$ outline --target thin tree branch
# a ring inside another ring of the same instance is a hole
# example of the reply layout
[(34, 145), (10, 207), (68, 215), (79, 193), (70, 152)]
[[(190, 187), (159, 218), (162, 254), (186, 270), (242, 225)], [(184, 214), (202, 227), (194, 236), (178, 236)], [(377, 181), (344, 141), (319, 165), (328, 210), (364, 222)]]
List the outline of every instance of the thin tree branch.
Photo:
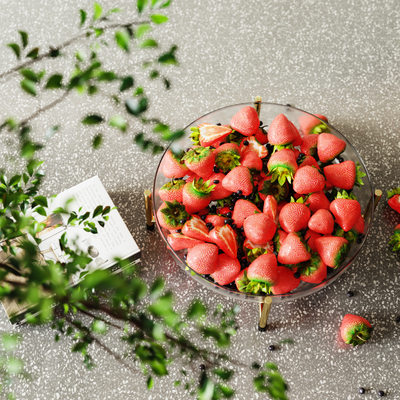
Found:
[[(83, 38), (88, 37), (87, 34), (94, 32), (92, 30), (88, 30), (75, 36), (56, 47), (50, 47), (49, 51), (38, 56), (37, 58), (28, 60), (0, 74), (0, 79), (1, 79), (23, 68), (25, 68), (35, 63), (40, 61), (45, 58), (49, 58), (51, 54), (55, 51), (59, 51), (67, 47), (73, 43)], [(146, 23), (150, 23), (150, 21), (140, 21), (128, 23), (120, 24), (122, 23), (111, 24), (101, 28), (104, 31), (121, 27), (128, 27), (133, 25), (137, 25)]]

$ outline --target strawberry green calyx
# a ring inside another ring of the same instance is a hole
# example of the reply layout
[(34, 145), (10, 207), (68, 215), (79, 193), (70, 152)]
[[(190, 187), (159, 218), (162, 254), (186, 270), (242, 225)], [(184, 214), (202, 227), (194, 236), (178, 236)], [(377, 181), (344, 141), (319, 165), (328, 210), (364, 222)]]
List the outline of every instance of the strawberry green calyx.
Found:
[(274, 166), (271, 170), (269, 174), (270, 177), (271, 175), (271, 182), (278, 181), (279, 185), (283, 186), (287, 180), (290, 184), (291, 183), (294, 175), (293, 171), (288, 167), (283, 165), (281, 166)]
[(174, 202), (165, 201), (166, 208), (161, 209), (161, 213), (165, 216), (165, 220), (167, 224), (177, 228), (178, 230), (183, 225), (181, 222), (182, 220), (185, 221), (188, 219), (189, 215), (186, 210), (184, 205), (183, 205), (176, 200), (172, 201)]
[(336, 196), (335, 195), (335, 199), (346, 199), (357, 200), (356, 196), (351, 192), (349, 193), (344, 190), (342, 192), (338, 192)]
[(288, 149), (293, 150), (294, 146), (293, 148), (293, 143), (288, 143), (290, 144), (278, 145), (274, 145), (273, 152), (271, 153), (276, 153), (274, 152), (278, 151), (285, 149)]
[(255, 247), (257, 248), (249, 249), (245, 249), (247, 250), (246, 255), (247, 259), (250, 263), (254, 261), (255, 259), (264, 254), (267, 254), (269, 251), (269, 249), (267, 249), (260, 247)]
[(400, 188), (396, 188), (392, 189), (393, 190), (387, 192), (387, 196), (389, 200), (391, 198), (395, 195), (399, 195), (398, 194), (400, 195)]
[(325, 132), (329, 132), (329, 129), (326, 124), (322, 123), (321, 123), (313, 127), (309, 132), (309, 134), (319, 134)]
[(279, 203), (287, 198), (287, 197), (289, 193), (289, 187), (287, 183), (286, 182), (282, 185), (278, 183), (278, 181), (273, 182), (270, 180), (265, 180), (262, 185), (262, 190), (261, 188), (260, 193), (264, 194), (266, 196), (271, 195), (276, 199), (277, 203)]
[(361, 345), (363, 344), (369, 339), (373, 329), (372, 327), (368, 327), (366, 324), (362, 323), (360, 324), (355, 324), (347, 329), (347, 330), (344, 335), (344, 339), (345, 343), (350, 344), (354, 346)]
[[(306, 201), (308, 196), (306, 197), (300, 197), (297, 199), (296, 199), (293, 197), (290, 198), (290, 203), (296, 203), (305, 204)], [(311, 204), (306, 204), (306, 206), (308, 206)]]
[(217, 154), (215, 161), (216, 166), (223, 172), (226, 173), (231, 170), (240, 165), (240, 155), (236, 152), (232, 150), (231, 151), (227, 150), (228, 151), (224, 151)]
[(246, 292), (247, 285), (248, 285), (250, 281), (249, 280), (247, 276), (247, 271), (244, 271), (243, 277), (238, 281), (238, 290), (241, 292)]
[(349, 244), (343, 244), (338, 251), (335, 257), (334, 258), (334, 265), (335, 270), (338, 266), (340, 266), (342, 262), (347, 255), (350, 249)]
[(185, 185), (185, 181), (183, 180), (175, 180), (175, 179), (167, 183), (160, 188), (160, 190), (179, 190)]
[(318, 253), (313, 252), (310, 260), (304, 262), (299, 265), (301, 272), (302, 275), (309, 276), (313, 275), (319, 268), (320, 265), (322, 261)]
[(186, 160), (191, 164), (196, 164), (200, 162), (211, 154), (212, 150), (208, 147), (203, 147), (199, 146), (189, 150), (185, 154), (182, 159), (182, 160)]
[(262, 282), (254, 280), (250, 280), (244, 291), (248, 293), (259, 294), (266, 293), (264, 294), (269, 294), (271, 293), (271, 289), (270, 285), (266, 282)]
[(242, 141), (245, 136), (236, 131), (234, 131), (226, 138), (226, 142), (229, 143), (234, 143), (238, 145), (240, 145)]
[(356, 175), (355, 186), (361, 187), (360, 186), (364, 185), (362, 178), (366, 176), (366, 174), (360, 170), (361, 167), (359, 163), (357, 161), (356, 166)]
[(190, 192), (198, 197), (201, 197), (208, 196), (216, 186), (217, 185), (211, 184), (211, 180), (205, 181), (201, 178), (197, 179), (199, 180), (194, 179), (191, 184), (190, 188)]
[(275, 234), (273, 238), (274, 248), (278, 254), (281, 246), (280, 241), (280, 235), (278, 229), (277, 229)]
[(200, 132), (199, 128), (195, 127), (191, 127), (190, 129), (192, 133), (191, 134), (190, 136), (189, 136), (194, 146), (195, 145), (200, 145), (200, 141), (199, 138)]
[(345, 238), (345, 239), (351, 243), (357, 242), (356, 241), (357, 239), (359, 235), (360, 234), (353, 229), (349, 230), (351, 231), (345, 232), (342, 228), (338, 227), (340, 228), (336, 229), (333, 235), (336, 236)]
[(391, 237), (389, 243), (390, 245), (394, 245), (392, 249), (393, 252), (396, 252), (400, 250), (400, 225), (398, 229), (396, 226), (396, 228), (393, 235)]

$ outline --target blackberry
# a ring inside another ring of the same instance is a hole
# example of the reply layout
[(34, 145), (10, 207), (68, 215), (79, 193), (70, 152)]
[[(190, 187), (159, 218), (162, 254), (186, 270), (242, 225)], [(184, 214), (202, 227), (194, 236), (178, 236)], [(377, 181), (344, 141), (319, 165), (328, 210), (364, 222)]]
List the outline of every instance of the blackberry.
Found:
[(243, 141), (243, 145), (246, 146), (250, 145), (249, 144), (249, 142), (250, 141), (247, 140)]
[(219, 180), (214, 180), (213, 182), (214, 184), (218, 184), (219, 182)]

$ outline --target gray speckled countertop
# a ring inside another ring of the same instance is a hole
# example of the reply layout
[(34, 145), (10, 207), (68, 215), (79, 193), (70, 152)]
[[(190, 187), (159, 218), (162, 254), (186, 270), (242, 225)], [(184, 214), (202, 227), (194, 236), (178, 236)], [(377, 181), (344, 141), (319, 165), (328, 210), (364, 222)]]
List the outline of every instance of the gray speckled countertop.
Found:
[[(384, 190), (400, 184), (400, 75), (400, 9), (397, 0), (355, 0), (351, 1), (225, 0), (175, 0), (168, 11), (170, 22), (159, 31), (165, 47), (176, 42), (181, 66), (168, 72), (173, 84), (170, 92), (162, 91), (158, 82), (149, 84), (147, 91), (152, 100), (155, 115), (161, 115), (175, 127), (184, 126), (205, 113), (226, 105), (250, 101), (258, 94), (266, 101), (293, 105), (298, 108), (328, 116), (331, 123), (357, 148), (367, 167), (374, 187)], [(240, 329), (230, 352), (249, 362), (255, 359), (276, 361), (290, 386), (289, 398), (293, 400), (314, 399), (345, 400), (378, 398), (376, 392), (360, 396), (357, 391), (360, 386), (384, 390), (390, 399), (400, 399), (400, 325), (394, 321), (400, 313), (399, 256), (391, 253), (387, 242), (400, 216), (390, 209), (384, 198), (376, 212), (371, 232), (359, 258), (336, 282), (314, 295), (272, 308), (270, 316), (271, 327), (267, 333), (259, 333), (255, 327), (259, 309), (253, 304), (243, 303), (239, 318)], [(132, 143), (131, 138), (106, 128), (104, 146), (98, 151), (91, 150), (90, 143), (93, 132), (82, 127), (78, 121), (87, 112), (100, 110), (106, 115), (112, 115), (112, 105), (101, 97), (91, 100), (73, 95), (54, 111), (35, 120), (37, 135), (41, 139), (46, 128), (60, 121), (63, 127), (42, 152), (47, 172), (44, 194), (57, 193), (97, 174), (109, 192), (143, 253), (142, 270), (147, 280), (161, 274), (176, 295), (178, 309), (184, 309), (195, 295), (211, 305), (221, 302), (233, 302), (202, 287), (188, 277), (165, 252), (156, 253), (153, 248), (164, 245), (158, 234), (147, 234), (144, 224), (143, 190), (151, 187), (159, 157), (142, 154)], [(117, 398), (162, 400), (187, 398), (185, 392), (173, 386), (175, 371), (147, 393), (143, 378), (127, 371), (99, 349), (93, 349), (97, 368), (90, 372), (86, 371), (79, 356), (70, 352), (71, 342), (67, 337), (54, 344), (54, 332), (48, 327), (11, 327), (4, 311), (0, 308), (0, 331), (19, 331), (24, 337), (19, 353), (34, 380), (13, 386), (18, 399), (100, 400)], [(17, 29), (28, 30), (31, 41), (45, 45), (56, 44), (77, 31), (79, 8), (91, 9), (91, 0), (50, 0), (12, 1), (0, 0), (0, 72), (16, 62), (13, 54), (4, 45), (17, 37)], [(367, 318), (376, 328), (368, 344), (354, 349), (343, 346), (337, 336), (341, 319), (348, 312), (359, 314)], [(8, 81), (0, 80), (0, 117), (12, 114), (21, 118), (32, 113), (32, 100), (19, 90), (17, 76)], [(266, 397), (252, 393), (250, 375), (243, 371), (233, 380), (237, 391), (235, 399), (260, 399)], [(136, 70), (137, 66), (133, 55), (127, 60), (122, 54), (107, 61), (121, 72)], [(109, 0), (100, 2), (107, 8), (118, 6), (133, 14), (134, 2), (130, 0)], [(64, 71), (71, 67), (68, 58), (45, 63), (49, 71)], [(266, 348), (284, 338), (293, 338), (295, 346), (286, 345), (272, 353)], [(107, 335), (106, 343), (116, 350), (123, 348), (116, 334)], [(52, 100), (50, 95), (37, 101), (38, 106)], [(2, 142), (1, 161), (8, 151)], [(353, 298), (346, 297), (348, 289), (355, 293)]]

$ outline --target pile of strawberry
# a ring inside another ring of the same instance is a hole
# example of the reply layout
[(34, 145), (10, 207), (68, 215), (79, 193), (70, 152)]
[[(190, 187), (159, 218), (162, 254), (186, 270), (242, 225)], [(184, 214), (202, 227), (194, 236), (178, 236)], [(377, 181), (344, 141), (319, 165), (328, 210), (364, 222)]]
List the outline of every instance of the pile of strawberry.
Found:
[[(387, 192), (388, 199), (388, 203), (390, 207), (399, 213), (400, 213), (400, 188), (395, 188), (390, 191)], [(395, 228), (394, 232), (390, 239), (389, 244), (393, 246), (392, 250), (395, 252), (400, 250), (400, 224), (398, 224)]]
[(170, 232), (168, 242), (174, 251), (189, 249), (184, 256), (190, 269), (221, 285), (236, 286), (238, 291), (256, 294), (283, 294), (294, 290), (302, 281), (318, 284), (327, 278), (327, 267), (337, 268), (346, 256), (351, 242), (361, 242), (364, 236), (364, 221), (359, 203), (352, 192), (354, 186), (363, 184), (361, 178), (365, 175), (354, 162), (340, 157), (346, 146), (344, 141), (330, 133), (324, 116), (304, 116), (300, 121), (300, 131), (282, 114), (277, 115), (266, 132), (254, 108), (247, 106), (233, 116), (229, 125), (203, 123), (191, 130), (192, 147), (178, 155), (169, 150), (165, 154), (162, 166), (163, 174), (172, 180), (160, 189), (159, 195), (163, 203), (157, 212), (158, 223)]

